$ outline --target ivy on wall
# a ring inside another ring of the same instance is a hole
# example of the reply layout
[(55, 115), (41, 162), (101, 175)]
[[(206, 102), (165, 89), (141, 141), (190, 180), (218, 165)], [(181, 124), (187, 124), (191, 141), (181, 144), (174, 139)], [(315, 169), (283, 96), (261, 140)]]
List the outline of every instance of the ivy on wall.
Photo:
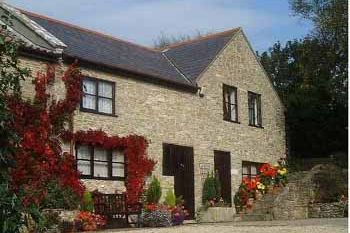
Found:
[(68, 124), (73, 113), (82, 96), (81, 89), (81, 74), (75, 63), (69, 67), (61, 78), (66, 88), (65, 98), (58, 101), (52, 99), (48, 89), (55, 81), (55, 66), (48, 66), (46, 73), (38, 73), (33, 82), (35, 89), (35, 95), (33, 101), (25, 100), (15, 95), (11, 95), (7, 97), (7, 105), (14, 118), (10, 126), (16, 133), (20, 139), (14, 158), (16, 165), (11, 171), (13, 190), (21, 193), (24, 197), (22, 202), (24, 206), (34, 205), (40, 207), (49, 193), (48, 184), (55, 181), (60, 187), (69, 189), (80, 198), (84, 191), (84, 187), (79, 179), (79, 174), (75, 168), (75, 159), (70, 153), (62, 153), (59, 137), (65, 130), (64, 126)]
[(107, 150), (112, 150), (119, 149), (124, 150), (124, 154), (126, 159), (126, 167), (127, 171), (126, 184), (127, 204), (133, 204), (138, 202), (144, 188), (145, 177), (151, 173), (156, 163), (156, 162), (147, 157), (146, 150), (148, 145), (147, 141), (143, 136), (131, 135), (125, 137), (113, 136), (109, 136), (104, 132), (100, 130), (89, 130), (87, 131), (78, 131), (74, 133), (66, 132), (63, 136), (64, 140), (68, 142), (73, 142), (80, 145), (88, 145), (97, 146)]

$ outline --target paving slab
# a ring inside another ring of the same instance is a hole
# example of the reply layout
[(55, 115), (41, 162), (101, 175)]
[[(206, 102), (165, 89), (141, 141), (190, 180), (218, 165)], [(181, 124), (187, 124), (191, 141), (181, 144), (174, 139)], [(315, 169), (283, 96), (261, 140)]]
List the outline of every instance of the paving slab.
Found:
[(241, 222), (234, 222), (202, 224), (187, 224), (182, 226), (178, 226), (165, 228), (139, 228), (117, 229), (111, 229), (97, 232), (102, 233), (118, 233), (122, 232), (137, 233), (209, 233), (262, 233), (260, 232), (278, 233), (344, 233), (348, 232), (348, 218), (335, 218), (329, 219), (323, 218), (321, 219), (305, 219), (301, 220), (279, 221), (263, 221)]

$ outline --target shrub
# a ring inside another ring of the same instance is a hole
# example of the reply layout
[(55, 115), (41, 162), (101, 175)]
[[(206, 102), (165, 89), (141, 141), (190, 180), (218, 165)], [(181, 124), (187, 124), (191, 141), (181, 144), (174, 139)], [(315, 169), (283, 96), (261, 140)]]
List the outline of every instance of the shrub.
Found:
[(80, 198), (71, 188), (67, 186), (63, 187), (59, 185), (57, 181), (54, 180), (49, 182), (47, 188), (48, 192), (42, 203), (41, 208), (56, 209), (67, 209), (69, 210), (76, 209), (80, 203)]
[(174, 208), (173, 207), (171, 212), (172, 220), (172, 224), (175, 225), (181, 225), (185, 219), (185, 217), (189, 215), (188, 211), (185, 209), (184, 205), (184, 201), (182, 198), (182, 196), (181, 196), (177, 198), (176, 205)]
[(341, 170), (339, 167), (332, 165), (322, 165), (317, 173), (313, 176), (313, 181), (316, 185), (316, 194), (315, 201), (317, 202), (326, 203), (331, 202), (335, 202), (339, 201), (342, 195), (347, 195), (347, 182), (344, 178)]
[(220, 188), (220, 183), (217, 176), (212, 173), (210, 174), (208, 174), (204, 182), (203, 186), (202, 203), (204, 204), (208, 202), (208, 201), (219, 200), (221, 195)]
[(0, 186), (0, 232), (4, 232), (11, 233), (18, 232), (24, 223), (24, 222), (21, 216), (22, 208), (21, 202), (19, 198), (10, 190), (9, 189), (7, 184), (5, 183), (1, 183)]
[(77, 230), (88, 231), (95, 231), (95, 230), (103, 228), (107, 223), (105, 217), (85, 211), (81, 211), (77, 216), (75, 220), (76, 225), (82, 226), (81, 227), (81, 229), (77, 229)]
[(84, 192), (83, 197), (81, 208), (81, 210), (91, 212), (93, 212), (94, 208), (94, 205), (92, 195), (90, 192)]
[(151, 203), (155, 204), (158, 203), (162, 194), (160, 183), (158, 179), (154, 176), (146, 192), (146, 201), (149, 205)]
[(164, 204), (172, 208), (176, 206), (176, 198), (174, 192), (173, 193), (172, 189), (168, 189), (167, 193), (166, 194)]

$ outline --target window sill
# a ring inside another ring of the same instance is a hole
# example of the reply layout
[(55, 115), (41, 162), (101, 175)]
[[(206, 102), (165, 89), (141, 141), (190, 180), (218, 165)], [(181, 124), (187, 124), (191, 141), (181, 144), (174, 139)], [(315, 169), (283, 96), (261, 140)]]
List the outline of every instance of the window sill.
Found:
[(253, 127), (258, 128), (264, 129), (264, 127), (262, 126), (249, 124), (249, 126)]
[(90, 113), (98, 115), (108, 116), (113, 117), (118, 117), (118, 115), (114, 114), (112, 114), (100, 112), (93, 110), (84, 108), (80, 108), (80, 111), (83, 112)]
[(228, 119), (223, 119), (223, 120), (228, 122), (240, 124), (240, 122), (238, 121), (236, 121)]
[(114, 181), (125, 181), (125, 178), (123, 177), (94, 177), (83, 175), (82, 175), (78, 178), (83, 179), (98, 180)]

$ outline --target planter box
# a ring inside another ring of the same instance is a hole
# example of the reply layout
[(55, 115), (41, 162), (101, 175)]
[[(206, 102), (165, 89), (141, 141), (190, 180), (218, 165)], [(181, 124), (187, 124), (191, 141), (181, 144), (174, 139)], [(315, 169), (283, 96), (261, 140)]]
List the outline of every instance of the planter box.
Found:
[(205, 223), (224, 222), (232, 222), (234, 219), (235, 212), (235, 208), (231, 207), (210, 207), (206, 210), (208, 211), (203, 211), (199, 220), (199, 222)]

